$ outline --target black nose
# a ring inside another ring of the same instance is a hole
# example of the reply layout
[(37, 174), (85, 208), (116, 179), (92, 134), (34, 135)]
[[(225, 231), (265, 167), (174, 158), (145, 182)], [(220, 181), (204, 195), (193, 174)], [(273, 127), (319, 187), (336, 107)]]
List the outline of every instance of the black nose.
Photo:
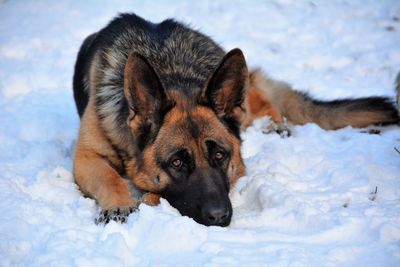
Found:
[(228, 226), (230, 222), (232, 214), (231, 208), (225, 205), (217, 204), (210, 204), (203, 207), (202, 213), (203, 219), (206, 225)]

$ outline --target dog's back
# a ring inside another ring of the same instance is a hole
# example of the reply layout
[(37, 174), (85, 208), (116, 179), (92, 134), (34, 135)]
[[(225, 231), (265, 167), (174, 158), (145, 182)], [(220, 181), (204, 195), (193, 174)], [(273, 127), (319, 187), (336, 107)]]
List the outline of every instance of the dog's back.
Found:
[(189, 98), (200, 92), (210, 74), (218, 65), (225, 53), (219, 46), (208, 37), (183, 25), (171, 19), (166, 20), (158, 24), (151, 23), (133, 14), (122, 14), (100, 31), (87, 37), (81, 47), (75, 67), (74, 84), (74, 94), (80, 116), (82, 116), (88, 100), (88, 94), (96, 94), (96, 105), (101, 116), (106, 117), (110, 114), (115, 114), (111, 107), (119, 107), (123, 110), (127, 110), (123, 94), (124, 69), (129, 54), (135, 52), (143, 56), (154, 69), (166, 90), (178, 90)]

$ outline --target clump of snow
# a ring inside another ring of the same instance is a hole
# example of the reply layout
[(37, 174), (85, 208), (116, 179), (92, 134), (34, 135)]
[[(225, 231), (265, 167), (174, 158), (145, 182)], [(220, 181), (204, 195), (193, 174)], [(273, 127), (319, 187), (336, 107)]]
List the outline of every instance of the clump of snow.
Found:
[(146, 2), (134, 4), (130, 1), (107, 2), (87, 1), (74, 5), (68, 1), (15, 2), (10, 0), (0, 2), (0, 187), (0, 266), (223, 266), (400, 266), (400, 155), (394, 148), (400, 149), (400, 132), (398, 127), (390, 127), (375, 136), (350, 127), (336, 131), (325, 131), (312, 124), (294, 127), (292, 136), (286, 139), (274, 134), (262, 134), (269, 119), (260, 119), (242, 135), (244, 141), (242, 150), (248, 172), (231, 192), (234, 213), (231, 225), (226, 228), (202, 226), (181, 215), (164, 200), (156, 207), (140, 205), (140, 211), (131, 215), (127, 223), (122, 225), (112, 222), (103, 227), (92, 223), (99, 210), (94, 201), (83, 197), (75, 183), (71, 172), (73, 149), (79, 126), (72, 95), (72, 73), (77, 52), (84, 37), (102, 27), (119, 12), (134, 12), (156, 23), (170, 16), (184, 21), (212, 36), (227, 49), (242, 47), (250, 66), (258, 66), (274, 77), (285, 80), (317, 97), (324, 99), (378, 95), (394, 97), (393, 82), (400, 65), (399, 49), (400, 7), (398, 1), (289, 1), (276, 0), (254, 3), (225, 1), (173, 2)]

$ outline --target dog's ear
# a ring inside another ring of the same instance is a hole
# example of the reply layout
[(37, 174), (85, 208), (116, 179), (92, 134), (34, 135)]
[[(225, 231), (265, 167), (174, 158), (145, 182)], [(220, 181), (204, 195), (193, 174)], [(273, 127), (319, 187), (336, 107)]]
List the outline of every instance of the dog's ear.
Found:
[(137, 138), (140, 149), (143, 149), (146, 144), (152, 140), (156, 135), (157, 130), (161, 123), (162, 117), (166, 109), (172, 106), (167, 98), (166, 93), (162, 84), (155, 71), (145, 58), (136, 53), (132, 53), (128, 58), (124, 72), (124, 92), (129, 108), (129, 115), (128, 124)]
[(164, 89), (157, 75), (154, 70), (144, 57), (136, 53), (132, 53), (128, 58), (124, 72), (124, 93), (128, 103), (130, 111), (133, 116), (139, 116), (143, 119), (150, 120), (155, 120), (161, 108), (166, 97)]
[(243, 53), (240, 49), (236, 48), (227, 53), (216, 70), (214, 72), (209, 79), (201, 100), (211, 106), (219, 117), (224, 120), (238, 132), (237, 126), (238, 128), (245, 113), (244, 106), (244, 102), (249, 80), (249, 76), (247, 67)]

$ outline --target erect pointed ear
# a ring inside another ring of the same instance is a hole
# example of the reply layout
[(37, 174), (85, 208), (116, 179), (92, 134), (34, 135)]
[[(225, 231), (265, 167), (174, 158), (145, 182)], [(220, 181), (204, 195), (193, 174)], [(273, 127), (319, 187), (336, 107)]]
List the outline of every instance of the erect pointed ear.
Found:
[(211, 106), (219, 117), (225, 120), (239, 124), (241, 123), (241, 118), (244, 114), (244, 102), (249, 80), (249, 76), (247, 67), (243, 53), (240, 49), (236, 48), (227, 53), (216, 70), (211, 76), (203, 93), (202, 100)]
[(160, 111), (165, 103), (168, 101), (163, 87), (156, 73), (144, 57), (136, 53), (132, 53), (128, 58), (124, 72), (124, 93), (130, 109), (130, 119), (140, 117), (140, 121), (149, 121), (153, 123), (157, 123)]
[(236, 108), (240, 107), (244, 102), (246, 90), (248, 85), (248, 72), (244, 56), (240, 49), (236, 48), (227, 53), (216, 70), (214, 72), (209, 79), (204, 92), (204, 96), (206, 100), (212, 107), (218, 115), (222, 117), (232, 115)]

